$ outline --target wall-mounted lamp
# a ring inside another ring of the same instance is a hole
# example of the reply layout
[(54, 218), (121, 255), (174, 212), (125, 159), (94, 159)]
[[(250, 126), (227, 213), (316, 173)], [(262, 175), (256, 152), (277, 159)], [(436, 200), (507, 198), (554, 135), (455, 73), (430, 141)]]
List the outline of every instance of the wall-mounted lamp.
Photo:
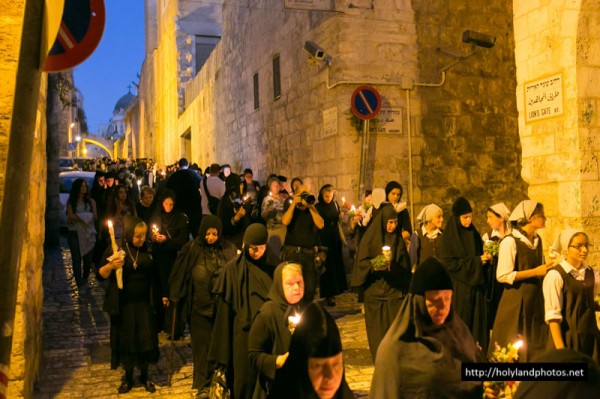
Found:
[(496, 41), (496, 37), (491, 35), (471, 30), (465, 30), (462, 35), (462, 42), (470, 44), (473, 44), (477, 46), (486, 48), (490, 48), (494, 46)]

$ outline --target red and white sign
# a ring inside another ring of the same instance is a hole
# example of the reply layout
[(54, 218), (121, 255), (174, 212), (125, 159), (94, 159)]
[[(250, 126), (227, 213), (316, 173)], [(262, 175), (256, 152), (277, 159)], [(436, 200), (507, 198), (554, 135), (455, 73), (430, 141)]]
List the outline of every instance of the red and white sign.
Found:
[(103, 33), (105, 22), (105, 8), (103, 0), (66, 0), (58, 34), (44, 65), (43, 70), (49, 72), (56, 72), (70, 69), (82, 62), (90, 56), (100, 42)]

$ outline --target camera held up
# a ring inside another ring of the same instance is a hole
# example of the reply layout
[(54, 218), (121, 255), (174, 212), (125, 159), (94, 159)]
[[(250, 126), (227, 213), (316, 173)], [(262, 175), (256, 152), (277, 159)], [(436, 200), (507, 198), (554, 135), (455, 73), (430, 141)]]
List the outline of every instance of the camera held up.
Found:
[(311, 205), (315, 204), (316, 200), (316, 198), (314, 195), (307, 192), (302, 192), (300, 195), (301, 199), (305, 201), (307, 204)]

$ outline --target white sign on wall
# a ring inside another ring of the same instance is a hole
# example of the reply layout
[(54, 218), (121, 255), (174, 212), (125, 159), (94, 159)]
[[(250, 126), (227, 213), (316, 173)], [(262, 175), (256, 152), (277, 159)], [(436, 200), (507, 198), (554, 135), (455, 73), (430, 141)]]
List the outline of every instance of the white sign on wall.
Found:
[(337, 106), (323, 110), (323, 137), (327, 137), (337, 135), (338, 131), (338, 117)]
[(525, 107), (525, 118), (526, 122), (530, 122), (563, 114), (563, 89), (562, 74), (561, 73), (533, 81), (524, 83)]
[(391, 134), (400, 134), (403, 132), (402, 117), (402, 108), (396, 107), (382, 107), (379, 114), (371, 120), (369, 131), (372, 133)]
[(332, 11), (334, 10), (333, 1), (331, 0), (284, 0), (284, 7), (288, 9), (311, 10), (317, 10)]

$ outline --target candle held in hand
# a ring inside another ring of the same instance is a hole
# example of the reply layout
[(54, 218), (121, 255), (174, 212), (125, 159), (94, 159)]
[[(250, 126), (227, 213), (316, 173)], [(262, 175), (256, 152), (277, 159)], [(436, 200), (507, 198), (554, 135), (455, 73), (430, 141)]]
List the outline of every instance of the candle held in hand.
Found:
[(109, 236), (110, 236), (112, 251), (113, 249), (113, 253), (115, 253), (118, 251), (118, 247), (116, 241), (113, 224), (111, 220), (108, 220), (107, 225), (108, 223)]

